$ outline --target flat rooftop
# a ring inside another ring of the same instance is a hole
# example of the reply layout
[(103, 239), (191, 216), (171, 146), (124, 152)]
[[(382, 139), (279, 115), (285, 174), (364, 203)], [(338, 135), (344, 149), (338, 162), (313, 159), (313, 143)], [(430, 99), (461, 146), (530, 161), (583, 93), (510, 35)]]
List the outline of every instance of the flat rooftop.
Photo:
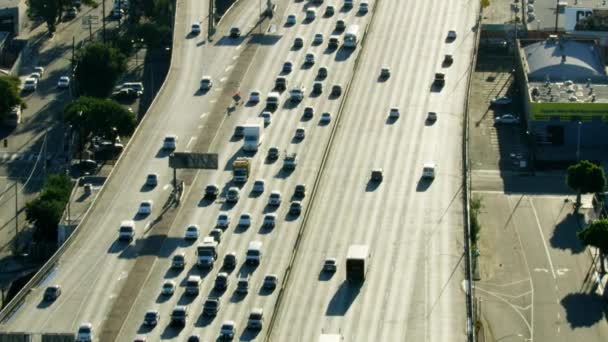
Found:
[[(529, 82), (559, 82), (572, 81), (576, 83), (586, 83), (590, 81), (594, 83), (604, 83), (608, 84), (608, 79), (598, 47), (594, 41), (588, 40), (549, 39), (524, 45), (522, 54), (525, 61), (525, 67)], [(522, 40), (522, 44), (528, 43)]]
[[(534, 6), (534, 19), (530, 20), (529, 17), (527, 21), (528, 29), (533, 30), (553, 30), (555, 27), (555, 18), (556, 0), (535, 0), (533, 2), (529, 0), (527, 1)], [(604, 9), (608, 10), (608, 0), (605, 5), (602, 0), (560, 0), (568, 3), (568, 7), (588, 8), (597, 9)], [(558, 29), (563, 32), (566, 20), (564, 11), (562, 10), (558, 15)], [(523, 10), (527, 12), (527, 8)]]
[(575, 103), (608, 103), (608, 84), (580, 84), (569, 82), (529, 82), (529, 88), (533, 102), (558, 103), (564, 103), (568, 102)]

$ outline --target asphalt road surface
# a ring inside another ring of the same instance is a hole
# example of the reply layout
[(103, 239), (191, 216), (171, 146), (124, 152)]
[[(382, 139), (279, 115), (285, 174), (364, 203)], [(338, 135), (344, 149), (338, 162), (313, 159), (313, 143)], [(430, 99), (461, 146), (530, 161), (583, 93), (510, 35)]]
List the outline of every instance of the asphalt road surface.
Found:
[[(472, 49), (476, 2), (443, 2), (436, 0), (413, 4), (380, 0), (377, 13), (357, 14), (357, 7), (324, 18), (325, 3), (312, 22), (303, 22), (305, 2), (290, 2), (276, 11), (275, 22), (263, 36), (253, 35), (234, 41), (219, 34), (213, 43), (204, 42), (204, 35), (179, 41), (207, 8), (205, 2), (180, 3), (174, 52), (172, 69), (166, 84), (135, 139), (107, 185), (84, 228), (55, 271), (27, 297), (23, 306), (1, 328), (6, 331), (71, 332), (82, 322), (89, 321), (99, 330), (120, 293), (138, 254), (138, 244), (127, 248), (116, 242), (119, 221), (132, 218), (141, 200), (154, 199), (156, 206), (152, 215), (137, 222), (138, 240), (143, 240), (155, 231), (147, 225), (156, 217), (171, 188), (166, 156), (158, 151), (164, 134), (179, 134), (178, 150), (199, 152), (196, 145), (208, 122), (228, 94), (223, 90), (238, 71), (245, 75), (238, 88), (246, 101), (250, 89), (262, 93), (262, 103), (241, 105), (222, 118), (221, 129), (211, 139), (211, 150), (220, 153), (220, 171), (200, 171), (187, 186), (183, 202), (149, 275), (143, 281), (118, 336), (125, 341), (144, 333), (149, 340), (180, 339), (195, 334), (207, 340), (217, 337), (222, 321), (235, 320), (239, 340), (260, 339), (269, 332), (276, 341), (313, 341), (322, 330), (340, 332), (350, 341), (423, 339), (433, 342), (465, 338), (465, 300), (462, 284), (463, 277), (461, 183), (461, 129), (463, 101)], [(305, 98), (297, 107), (287, 102), (285, 92), (253, 162), (252, 173), (237, 204), (229, 207), (221, 197), (214, 202), (200, 201), (204, 185), (216, 182), (224, 192), (231, 183), (230, 163), (240, 152), (242, 141), (231, 138), (234, 127), (258, 118), (265, 98), (286, 59), (294, 62), (294, 70), (287, 76), (290, 86), (302, 84), (307, 89)], [(233, 220), (220, 245), (220, 262), (226, 252), (236, 251), (239, 261), (226, 291), (219, 293), (212, 289), (219, 262), (209, 273), (195, 267), (195, 245), (183, 241), (184, 227), (196, 222), (204, 235), (213, 228), (218, 212), (227, 211)], [(286, 215), (295, 184), (306, 183), (309, 191), (302, 204), (312, 207), (301, 245), (273, 332), (267, 331), (279, 291), (267, 292), (259, 289), (263, 278), (267, 273), (285, 274), (303, 217)], [(373, 254), (366, 283), (356, 290), (344, 283), (344, 256), (351, 243), (369, 244)], [(376, 14), (363, 48), (326, 50), (327, 39), (339, 18), (361, 27), (360, 34)], [(329, 97), (330, 86), (340, 83), (344, 89), (355, 75), (314, 202), (310, 203), (311, 190), (336, 123), (342, 98)], [(292, 173), (281, 170), (282, 160), (270, 163), (264, 159), (269, 146), (277, 146), (281, 152), (298, 152), (299, 164)], [(434, 73), (442, 68), (443, 53), (453, 53), (456, 63), (445, 69), (447, 82), (441, 92), (429, 90)], [(262, 264), (255, 268), (243, 265), (247, 244), (255, 239), (263, 242)], [(190, 317), (182, 330), (168, 325), (170, 310), (177, 304), (190, 305)], [(265, 325), (261, 332), (244, 330), (249, 313), (255, 307), (265, 308)], [(221, 311), (212, 319), (201, 316), (202, 304), (208, 295), (221, 295)], [(189, 274), (201, 274), (204, 280), (198, 297), (185, 296), (183, 285)], [(62, 285), (65, 293), (50, 305), (40, 302), (43, 289), (54, 282)], [(309, 94), (318, 68), (321, 64), (330, 70), (321, 95)], [(169, 271), (170, 257), (180, 249), (186, 253), (188, 264), (184, 272)], [(322, 260), (330, 255), (339, 258), (338, 272), (330, 277), (320, 274)], [(238, 274), (251, 274), (250, 291), (245, 297), (234, 294)], [(160, 323), (152, 330), (141, 325), (146, 310), (157, 308), (161, 313)], [(419, 180), (423, 163), (437, 162), (437, 177), (431, 182)], [(146, 173), (158, 172), (162, 181), (153, 191), (141, 191)], [(264, 213), (275, 211), (280, 221), (272, 231), (260, 227)], [(216, 80), (213, 89), (204, 95), (197, 91), (201, 75), (208, 74)], [(171, 297), (160, 296), (160, 286), (165, 279), (174, 279), (179, 287)], [(368, 182), (371, 168), (384, 167), (384, 181), (376, 187)], [(268, 194), (274, 189), (282, 192), (283, 203), (275, 209), (266, 206)], [(259, 45), (248, 70), (233, 70), (251, 51), (251, 44)], [(253, 178), (266, 180), (266, 191), (258, 197), (250, 193)], [(251, 213), (254, 221), (250, 228), (235, 227), (240, 213)], [(257, 18), (257, 7), (244, 7), (238, 18)], [(380, 67), (388, 65), (393, 73), (387, 81), (378, 81)], [(394, 121), (387, 120), (389, 107), (400, 106), (401, 117)], [(316, 63), (310, 67), (302, 65), (306, 52), (316, 52)], [(449, 44), (444, 41), (449, 28), (458, 31), (458, 38)], [(427, 111), (437, 111), (439, 119), (433, 124), (425, 123)], [(330, 124), (319, 124), (320, 113), (327, 111), (333, 115)], [(314, 118), (302, 119), (303, 107), (314, 106)], [(315, 32), (325, 35), (321, 46), (310, 45)], [(284, 25), (286, 14), (297, 14), (296, 25)], [(300, 140), (293, 138), (297, 127), (306, 128), (306, 137)], [(304, 48), (291, 48), (296, 36), (304, 39)], [(361, 58), (355, 70), (355, 61), (361, 52)]]
[[(138, 334), (145, 334), (153, 340), (177, 338), (181, 340), (191, 335), (199, 335), (204, 341), (216, 338), (223, 320), (236, 321), (237, 335), (241, 340), (261, 339), (266, 333), (266, 326), (260, 331), (245, 330), (250, 309), (263, 307), (268, 323), (279, 291), (267, 291), (260, 289), (265, 274), (274, 273), (282, 277), (289, 261), (291, 252), (296, 239), (301, 218), (287, 213), (296, 184), (305, 183), (310, 190), (320, 166), (324, 150), (328, 142), (341, 99), (330, 97), (329, 90), (334, 83), (345, 87), (353, 73), (354, 61), (359, 50), (338, 49), (334, 51), (326, 49), (328, 36), (333, 31), (337, 18), (343, 18), (349, 24), (359, 24), (363, 28), (372, 13), (359, 17), (354, 10), (329, 17), (322, 17), (324, 6), (316, 19), (311, 22), (303, 21), (305, 3), (288, 3), (287, 9), (279, 8), (275, 24), (263, 38), (255, 37), (249, 43), (263, 42), (239, 89), (246, 103), (226, 117), (223, 127), (213, 142), (212, 150), (219, 152), (221, 172), (204, 171), (200, 173), (185, 201), (182, 211), (171, 233), (174, 239), (167, 239), (160, 254), (167, 255), (179, 248), (187, 253), (188, 264), (187, 271), (175, 272), (169, 270), (170, 258), (159, 259), (133, 307), (121, 336), (125, 341)], [(265, 94), (273, 88), (275, 76), (280, 74), (283, 63), (288, 60), (294, 64), (293, 72), (286, 74), (290, 87), (300, 85), (306, 87), (306, 98), (296, 106), (287, 101), (287, 91), (282, 94), (280, 107), (274, 112), (271, 124), (266, 127), (264, 140), (253, 159), (252, 175), (242, 190), (242, 197), (235, 206), (229, 206), (221, 199), (211, 203), (200, 199), (205, 184), (214, 183), (225, 189), (230, 186), (231, 174), (228, 166), (236, 156), (240, 156), (241, 140), (232, 139), (234, 126), (257, 120), (264, 106), (263, 102), (254, 105), (248, 102), (248, 93), (253, 89)], [(214, 226), (219, 211), (228, 211), (232, 222), (222, 239), (218, 261), (211, 272), (201, 271), (195, 266), (196, 254), (194, 245), (184, 245), (183, 239), (184, 229), (188, 224), (197, 223), (203, 228), (203, 236)], [(174, 279), (180, 286), (190, 274), (202, 275), (204, 280), (198, 297), (187, 297), (182, 286), (169, 298), (159, 295), (162, 282), (166, 279)], [(213, 289), (215, 276), (220, 270), (221, 262), (226, 252), (236, 252), (240, 264), (230, 275), (230, 284), (226, 290), (220, 292)], [(293, 173), (282, 170), (282, 157), (273, 163), (266, 160), (267, 149), (275, 145), (282, 152), (297, 152), (299, 161)], [(263, 242), (262, 264), (254, 268), (243, 264), (247, 245), (255, 239)], [(190, 306), (190, 316), (185, 328), (176, 328), (168, 325), (171, 311), (177, 304)], [(221, 310), (215, 318), (201, 316), (203, 303), (208, 296), (221, 296)], [(328, 67), (328, 77), (323, 81), (325, 88), (322, 94), (316, 96), (309, 94), (320, 66)], [(160, 323), (152, 329), (142, 325), (144, 313), (151, 308), (161, 311)], [(238, 275), (250, 274), (250, 292), (245, 296), (234, 293)], [(275, 212), (279, 221), (274, 229), (261, 228), (263, 216), (269, 212)], [(268, 194), (274, 190), (280, 191), (283, 197), (281, 205), (277, 209), (267, 206)], [(236, 227), (240, 213), (251, 213), (254, 223), (248, 228)], [(259, 195), (250, 193), (254, 179), (265, 179), (265, 192)], [(312, 66), (304, 66), (304, 55), (313, 51), (318, 58)], [(302, 119), (303, 108), (310, 105), (316, 110), (312, 119)], [(332, 112), (332, 121), (328, 124), (319, 123), (321, 112)], [(297, 24), (284, 26), (286, 14), (297, 14)], [(315, 33), (323, 33), (324, 43), (315, 46), (311, 43)], [(295, 131), (299, 127), (307, 129), (304, 139), (294, 139)], [(304, 39), (304, 47), (297, 49), (291, 47), (296, 36)], [(304, 206), (308, 206), (308, 196), (303, 199)]]
[[(214, 49), (201, 47), (205, 44), (204, 34), (195, 37), (188, 35), (191, 23), (204, 17), (208, 7), (206, 2), (182, 3), (176, 23), (176, 35), (172, 69), (166, 85), (141, 125), (132, 145), (126, 153), (97, 202), (79, 236), (62, 258), (58, 265), (40, 285), (34, 288), (23, 304), (15, 314), (2, 324), (2, 331), (51, 332), (75, 332), (81, 322), (91, 322), (96, 330), (102, 324), (134, 263), (138, 250), (138, 245), (126, 248), (117, 242), (117, 230), (121, 220), (134, 218), (140, 201), (151, 199), (155, 202), (153, 213), (136, 221), (136, 237), (143, 240), (144, 232), (159, 212), (171, 189), (170, 184), (172, 173), (168, 167), (167, 155), (160, 150), (164, 136), (171, 133), (180, 135), (177, 150), (187, 150), (192, 137), (196, 137), (205, 126), (205, 110), (209, 105), (209, 97), (200, 96), (198, 89), (201, 76), (205, 70), (218, 76), (237, 55), (239, 51), (227, 45), (214, 45)], [(63, 288), (63, 294), (52, 304), (42, 302), (42, 294), (46, 286), (59, 283)], [(159, 185), (151, 191), (146, 191), (142, 186), (148, 172), (157, 172), (160, 178)]]

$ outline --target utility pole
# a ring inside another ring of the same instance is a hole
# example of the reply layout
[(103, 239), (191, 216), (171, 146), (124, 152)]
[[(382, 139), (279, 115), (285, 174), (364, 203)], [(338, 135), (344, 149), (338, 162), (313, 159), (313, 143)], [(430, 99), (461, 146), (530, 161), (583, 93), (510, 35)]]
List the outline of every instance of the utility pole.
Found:
[(209, 1), (209, 5), (208, 24), (208, 41), (212, 41), (211, 37), (212, 37), (213, 32), (214, 28), (214, 1), (212, 0), (213, 1)]
[(92, 32), (92, 21), (89, 17), (89, 27), (90, 39), (91, 43), (93, 41)]
[(71, 64), (72, 70), (74, 69), (75, 61), (75, 36), (73, 36), (72, 45), (72, 55)]
[(19, 235), (18, 226), (18, 184), (16, 180), (14, 184), (15, 190), (15, 232), (14, 247), (14, 251), (16, 255), (18, 251), (18, 239)]
[(105, 0), (102, 0), (102, 25), (103, 39), (104, 45), (106, 42), (106, 19)]
[(47, 172), (47, 146), (48, 132), (48, 128), (45, 129), (45, 134), (43, 142), (43, 179), (46, 180)]
[(555, 28), (554, 33), (556, 33), (557, 35), (558, 29), (558, 23), (559, 5), (559, 0), (556, 0), (555, 18)]

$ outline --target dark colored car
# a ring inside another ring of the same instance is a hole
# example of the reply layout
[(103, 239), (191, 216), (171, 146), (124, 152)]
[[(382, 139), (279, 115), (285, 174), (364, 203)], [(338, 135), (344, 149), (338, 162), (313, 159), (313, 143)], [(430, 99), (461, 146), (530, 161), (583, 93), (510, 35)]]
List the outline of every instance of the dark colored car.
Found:
[(303, 118), (309, 119), (313, 117), (314, 115), (314, 108), (309, 106), (310, 107), (305, 107), (303, 116), (305, 117)]
[(47, 287), (44, 293), (44, 300), (49, 301), (53, 301), (57, 299), (60, 296), (61, 292), (61, 287), (58, 285), (53, 285), (48, 287)]
[(219, 298), (209, 297), (205, 302), (203, 306), (203, 314), (209, 316), (215, 316), (219, 310), (220, 306), (220, 302)]
[(236, 253), (234, 252), (230, 252), (225, 255), (223, 263), (223, 267), (227, 269), (233, 269), (235, 268), (237, 264), (237, 260)]
[(239, 138), (244, 136), (244, 127), (240, 125), (239, 125), (235, 127), (234, 136), (235, 137)]
[(124, 88), (112, 93), (112, 97), (117, 100), (120, 101), (133, 101), (141, 96), (141, 92), (130, 88)]
[(295, 188), (294, 194), (297, 198), (298, 197), (302, 198), (306, 196), (306, 185), (304, 184), (297, 184)]
[(270, 147), (268, 151), (268, 153), (267, 158), (270, 160), (274, 160), (278, 159), (279, 155), (279, 151), (277, 147)]
[(216, 277), (214, 285), (215, 289), (220, 290), (225, 290), (228, 286), (228, 274), (224, 272), (220, 272)]
[(332, 88), (331, 95), (335, 97), (337, 97), (341, 96), (342, 92), (342, 88), (341, 85), (334, 85)]
[(239, 28), (237, 27), (232, 27), (230, 30), (230, 37), (233, 38), (239, 38), (241, 33)]
[(302, 210), (302, 205), (300, 201), (295, 201), (290, 203), (289, 214), (292, 215), (300, 215)]

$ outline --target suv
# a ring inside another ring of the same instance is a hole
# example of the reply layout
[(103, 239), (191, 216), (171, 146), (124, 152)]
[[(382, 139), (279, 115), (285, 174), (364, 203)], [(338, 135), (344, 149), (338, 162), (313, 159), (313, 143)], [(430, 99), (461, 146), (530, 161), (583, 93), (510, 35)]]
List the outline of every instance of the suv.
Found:
[(235, 291), (238, 293), (242, 294), (246, 294), (248, 293), (249, 285), (249, 275), (244, 275), (240, 277), (239, 278), (237, 282), (237, 287)]
[(205, 197), (212, 198), (216, 197), (219, 193), (219, 188), (217, 185), (213, 184), (210, 184), (206, 186), (204, 194)]
[(303, 118), (309, 119), (313, 117), (314, 115), (314, 108), (310, 106), (308, 106), (304, 108)]
[(315, 63), (315, 57), (316, 57), (314, 53), (310, 52), (305, 55), (305, 64), (311, 65)]
[(233, 38), (239, 38), (241, 33), (239, 28), (237, 27), (232, 27), (230, 30), (230, 37)]
[(287, 87), (288, 83), (286, 78), (282, 76), (280, 76), (276, 78), (275, 83), (275, 89), (280, 92), (284, 91)]
[(339, 47), (340, 40), (339, 36), (335, 35), (331, 35), (328, 41), (328, 49), (335, 49)]
[(375, 182), (381, 182), (383, 179), (383, 170), (380, 168), (376, 168), (371, 171), (371, 180)]
[(145, 313), (144, 318), (144, 324), (148, 326), (155, 326), (157, 325), (160, 318), (160, 314), (159, 314), (158, 310), (150, 310)]
[(337, 97), (341, 96), (342, 92), (342, 88), (341, 85), (337, 84), (332, 86), (331, 95), (331, 96), (336, 97)]
[(445, 74), (441, 73), (436, 73), (435, 76), (433, 83), (434, 86), (439, 87), (443, 87), (445, 84)]
[(334, 15), (335, 11), (335, 10), (334, 6), (330, 5), (329, 4), (326, 8), (324, 15), (326, 17), (330, 17)]
[(297, 184), (295, 188), (294, 195), (296, 197), (302, 198), (306, 196), (306, 185), (304, 184)]
[(321, 94), (323, 91), (323, 83), (319, 81), (315, 81), (313, 84), (313, 88), (312, 90), (313, 94)]
[(172, 260), (171, 267), (175, 269), (182, 269), (184, 268), (186, 264), (185, 253), (183, 252), (179, 252), (174, 255)]
[(235, 127), (234, 133), (234, 137), (239, 138), (243, 137), (244, 135), (244, 127), (240, 125), (239, 125)]
[(261, 308), (254, 308), (251, 312), (248, 319), (247, 328), (250, 329), (261, 329), (263, 324), (263, 309)]
[(236, 253), (234, 252), (229, 252), (224, 256), (223, 267), (230, 270), (235, 268), (237, 264), (237, 260)]
[(185, 325), (187, 320), (188, 312), (188, 307), (186, 306), (176, 306), (173, 310), (171, 314), (171, 324), (174, 325)]
[(346, 26), (345, 21), (342, 19), (337, 20), (335, 30), (336, 31), (341, 32), (345, 30)]
[(215, 279), (214, 288), (220, 290), (225, 290), (228, 286), (229, 281), (228, 274), (229, 273), (224, 272), (220, 272), (216, 277)]
[(218, 228), (225, 229), (230, 225), (230, 217), (227, 212), (220, 212), (218, 215), (216, 223), (216, 227)]
[(263, 223), (263, 227), (270, 228), (274, 228), (276, 224), (276, 214), (272, 213), (271, 213), (264, 215)]
[(211, 297), (204, 302), (203, 309), (203, 314), (209, 316), (215, 316), (218, 312), (220, 308), (220, 302), (219, 298)]
[(268, 160), (274, 160), (278, 159), (279, 155), (279, 151), (277, 147), (270, 147), (268, 151), (268, 155), (267, 156)]
[(295, 201), (290, 203), (289, 214), (292, 215), (296, 216), (301, 214), (302, 209), (302, 205), (300, 201)]

